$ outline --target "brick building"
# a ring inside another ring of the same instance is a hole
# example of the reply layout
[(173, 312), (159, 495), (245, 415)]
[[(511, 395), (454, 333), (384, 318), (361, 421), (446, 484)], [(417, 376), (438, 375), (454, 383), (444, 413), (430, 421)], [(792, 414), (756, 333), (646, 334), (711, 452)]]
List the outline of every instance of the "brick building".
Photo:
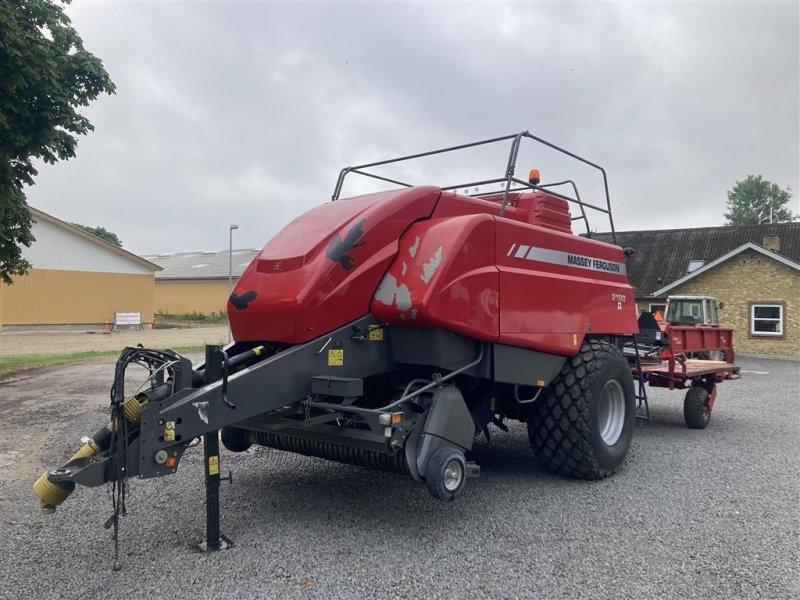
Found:
[[(632, 248), (637, 252), (628, 259), (628, 274), (636, 293), (639, 310), (653, 312), (664, 307), (668, 295), (713, 295), (723, 307), (719, 312), (720, 324), (734, 329), (734, 346), (738, 353), (800, 358), (800, 223), (772, 224), (655, 231), (618, 232), (616, 236), (618, 245)], [(593, 234), (594, 239), (611, 242), (611, 234)]]

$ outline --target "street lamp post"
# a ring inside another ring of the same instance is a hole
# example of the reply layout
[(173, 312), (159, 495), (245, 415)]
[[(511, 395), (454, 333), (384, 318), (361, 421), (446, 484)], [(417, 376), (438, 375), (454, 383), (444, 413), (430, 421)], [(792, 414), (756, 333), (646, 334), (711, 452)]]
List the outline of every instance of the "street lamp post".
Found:
[(229, 225), (229, 296), (232, 291), (232, 241), (233, 231), (238, 229), (240, 227), (236, 224)]
[[(239, 228), (238, 224), (231, 224), (229, 227), (229, 297), (232, 293), (233, 283), (232, 258), (232, 241), (233, 231)], [(229, 322), (229, 343), (232, 342), (232, 333)]]

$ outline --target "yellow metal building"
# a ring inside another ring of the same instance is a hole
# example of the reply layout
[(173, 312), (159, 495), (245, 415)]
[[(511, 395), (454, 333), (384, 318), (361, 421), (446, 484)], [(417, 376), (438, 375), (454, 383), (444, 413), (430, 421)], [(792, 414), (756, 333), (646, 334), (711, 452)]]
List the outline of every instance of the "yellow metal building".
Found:
[(33, 265), (26, 276), (13, 277), (13, 285), (0, 284), (0, 330), (29, 329), (92, 329), (105, 326), (106, 319), (112, 324), (117, 313), (138, 314), (143, 326), (148, 327), (153, 321), (154, 273), (161, 269), (157, 265), (52, 216), (30, 207), (33, 223), (32, 231), (36, 241), (28, 248), (23, 248), (23, 257)]
[(211, 315), (225, 310), (229, 292), (229, 269), (234, 283), (258, 253), (260, 249), (236, 249), (229, 254), (229, 250), (219, 251), (192, 252), (150, 255), (143, 257), (161, 266), (162, 270), (156, 274), (155, 285), (155, 312), (176, 315), (197, 313)]

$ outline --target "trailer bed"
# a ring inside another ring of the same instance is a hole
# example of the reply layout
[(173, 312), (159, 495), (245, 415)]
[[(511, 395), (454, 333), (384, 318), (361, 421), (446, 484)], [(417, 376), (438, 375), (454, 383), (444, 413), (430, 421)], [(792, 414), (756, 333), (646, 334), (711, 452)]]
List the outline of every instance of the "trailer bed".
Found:
[(635, 375), (644, 374), (654, 374), (664, 377), (681, 380), (692, 379), (711, 374), (718, 375), (720, 379), (739, 379), (740, 366), (723, 361), (715, 361), (695, 359), (690, 359), (682, 363), (665, 360), (650, 364), (644, 363), (637, 367), (633, 367), (632, 371)]

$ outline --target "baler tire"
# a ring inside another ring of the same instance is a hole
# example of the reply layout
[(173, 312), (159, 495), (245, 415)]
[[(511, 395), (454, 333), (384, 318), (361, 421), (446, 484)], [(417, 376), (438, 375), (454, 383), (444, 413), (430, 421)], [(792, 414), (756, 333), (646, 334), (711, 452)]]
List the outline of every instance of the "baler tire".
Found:
[(542, 459), (550, 470), (562, 475), (586, 479), (599, 479), (611, 475), (623, 462), (630, 446), (635, 422), (635, 396), (632, 374), (625, 358), (616, 347), (604, 341), (590, 340), (583, 343), (578, 354), (567, 361), (547, 389), (544, 397), (536, 401), (528, 418), (529, 441), (535, 454)]
[(451, 447), (443, 447), (435, 452), (426, 466), (426, 484), (431, 494), (438, 499), (449, 502), (459, 496), (464, 487), (467, 476), (466, 460), (463, 453)]
[(696, 429), (704, 429), (708, 426), (711, 416), (711, 412), (708, 408), (708, 403), (710, 396), (707, 390), (701, 386), (693, 386), (687, 393), (684, 399), (684, 416), (686, 424), (689, 428)]
[(229, 451), (238, 453), (247, 451), (251, 447), (252, 443), (250, 440), (249, 432), (246, 430), (234, 427), (224, 427), (221, 431), (221, 440), (224, 447)]

